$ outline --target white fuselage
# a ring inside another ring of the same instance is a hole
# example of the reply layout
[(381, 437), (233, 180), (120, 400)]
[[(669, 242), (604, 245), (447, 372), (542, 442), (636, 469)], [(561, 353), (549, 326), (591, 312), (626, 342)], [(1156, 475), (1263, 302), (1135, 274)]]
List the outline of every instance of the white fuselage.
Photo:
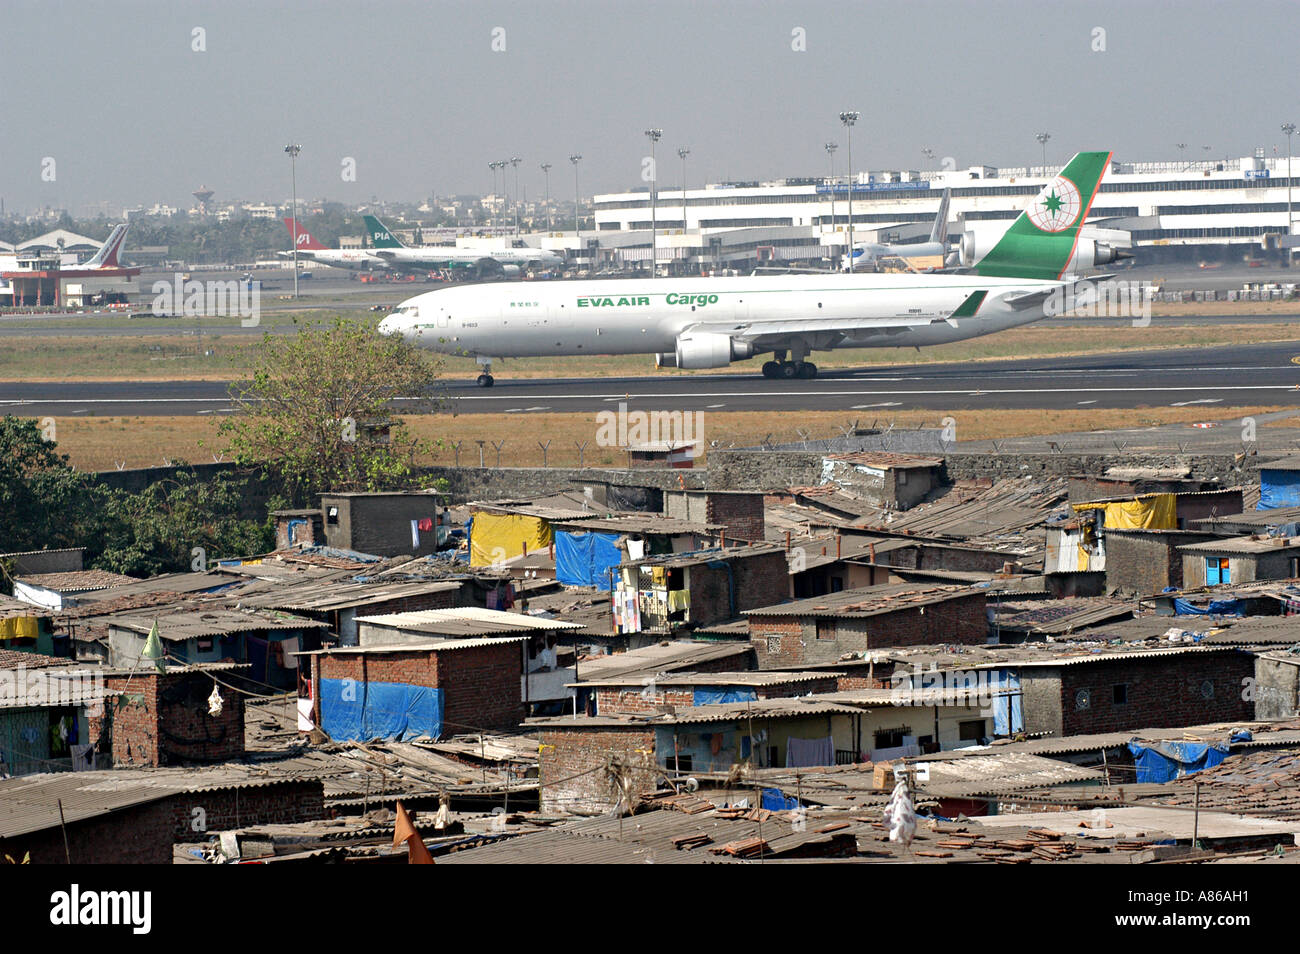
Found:
[[(300, 249), (297, 256), (299, 261), (309, 261), (328, 266), (356, 270), (365, 270), (384, 269), (388, 267), (385, 261), (362, 249)], [(292, 257), (292, 252), (283, 254), (287, 257)]]
[[(539, 284), (473, 285), (440, 289), (409, 298), (379, 324), (382, 332), (399, 333), (419, 345), (439, 352), (491, 358), (594, 354), (652, 354), (673, 351), (683, 331), (720, 333), (754, 341), (756, 353), (789, 346), (783, 341), (799, 339), (809, 351), (844, 347), (925, 346), (972, 338), (1035, 321), (1044, 316), (1041, 307), (1014, 309), (998, 299), (1010, 293), (1028, 293), (1061, 287), (1059, 282), (980, 277), (975, 275), (829, 274), (683, 279), (598, 280)], [(989, 293), (973, 317), (950, 317), (974, 291)]]
[(563, 258), (554, 252), (532, 248), (518, 248), (479, 250), (456, 247), (435, 247), (379, 249), (372, 252), (394, 267), (421, 268), (472, 266), (489, 258), (501, 264), (523, 267), (533, 264), (543, 267), (557, 267), (563, 264)]

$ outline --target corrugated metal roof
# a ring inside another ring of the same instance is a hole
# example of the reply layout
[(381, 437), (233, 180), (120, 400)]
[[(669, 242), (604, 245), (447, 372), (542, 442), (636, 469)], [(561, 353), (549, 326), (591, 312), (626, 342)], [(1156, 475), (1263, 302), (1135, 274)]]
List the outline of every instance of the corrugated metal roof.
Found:
[(120, 585), (139, 582), (137, 578), (98, 569), (91, 569), (28, 575), (15, 578), (16, 582), (60, 592), (74, 592), (103, 589)]
[(64, 818), (68, 824), (155, 801), (177, 794), (299, 783), (305, 780), (283, 777), (256, 777), (254, 767), (225, 766), (215, 769), (143, 769), (77, 772), (33, 775), (0, 781), (0, 838), (8, 838), (60, 826), (60, 801)]
[(982, 591), (963, 586), (941, 585), (926, 586), (920, 584), (898, 583), (847, 590), (744, 611), (745, 616), (779, 616), (864, 617), (906, 610), (964, 597), (982, 595)]
[(167, 613), (164, 609), (157, 614), (146, 616), (120, 615), (106, 621), (111, 628), (126, 630), (146, 636), (156, 621), (161, 639), (177, 641), (219, 636), (228, 633), (274, 630), (321, 629), (327, 625), (311, 619), (263, 610), (236, 610), (214, 607)]
[(479, 632), (530, 630), (553, 631), (574, 630), (582, 628), (581, 624), (518, 613), (477, 607), (456, 607), (357, 617), (356, 622), (392, 628), (432, 632)]
[[(843, 675), (843, 672), (822, 670), (814, 671), (793, 671), (759, 670), (739, 672), (682, 672), (657, 675), (654, 680), (657, 686), (744, 686), (761, 687), (810, 682)], [(586, 687), (621, 687), (628, 686), (641, 687), (645, 684), (642, 678), (636, 676), (601, 680), (585, 680), (570, 685)], [(817, 699), (827, 699), (826, 694), (818, 694)]]
[(444, 652), (526, 642), (530, 637), (524, 636), (502, 636), (465, 639), (439, 639), (431, 637), (424, 641), (417, 642), (349, 647), (337, 647), (308, 651), (301, 651), (293, 655), (303, 656), (324, 655), (361, 655), (408, 652), (413, 653)]
[(676, 640), (614, 654), (580, 660), (578, 667), (579, 681), (624, 679), (675, 671), (689, 670), (694, 667), (730, 657), (752, 656), (753, 648), (749, 642), (708, 642), (688, 640)]

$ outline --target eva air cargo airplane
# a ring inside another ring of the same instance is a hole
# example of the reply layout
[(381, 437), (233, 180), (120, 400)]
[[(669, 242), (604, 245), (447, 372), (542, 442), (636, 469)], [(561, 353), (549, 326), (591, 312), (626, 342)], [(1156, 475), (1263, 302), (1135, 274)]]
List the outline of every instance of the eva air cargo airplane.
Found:
[(960, 341), (1031, 323), (1044, 317), (1048, 301), (1074, 287), (1072, 272), (1094, 264), (1094, 242), (1079, 235), (1111, 156), (1106, 152), (1078, 153), (1034, 199), (997, 242), (966, 274), (812, 274), (717, 278), (616, 280), (473, 286), (437, 290), (408, 299), (380, 323), (382, 333), (401, 334), (418, 345), (448, 354), (473, 355), (484, 369), (477, 383), (492, 386), (492, 359), (557, 355), (654, 354), (657, 366), (690, 369), (717, 368), (767, 352), (774, 356), (762, 366), (769, 378), (813, 378), (818, 370), (808, 357), (813, 351), (870, 347), (919, 347)]

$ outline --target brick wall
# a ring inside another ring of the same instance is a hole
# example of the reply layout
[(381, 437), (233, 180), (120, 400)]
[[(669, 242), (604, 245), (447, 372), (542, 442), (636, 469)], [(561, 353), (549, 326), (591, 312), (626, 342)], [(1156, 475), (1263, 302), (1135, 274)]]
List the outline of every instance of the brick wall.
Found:
[(438, 683), (445, 691), (443, 716), (444, 734), (451, 735), (473, 731), (478, 728), (499, 729), (514, 729), (523, 721), (521, 644), (517, 642), (505, 642), (495, 645), (436, 654)]
[(691, 620), (696, 626), (706, 626), (733, 618), (732, 591), (734, 586), (734, 613), (769, 605), (790, 597), (790, 581), (786, 553), (780, 549), (740, 558), (729, 559), (730, 571), (724, 567), (713, 568), (703, 564), (690, 567), (688, 584), (690, 588)]
[(828, 621), (834, 624), (833, 631), (823, 626), (823, 635), (832, 634), (832, 638), (818, 638), (816, 619), (787, 616), (750, 616), (748, 625), (760, 669), (796, 669), (808, 664), (833, 663), (845, 653), (906, 646), (945, 643), (984, 644), (987, 634), (984, 593), (976, 591), (923, 607), (907, 607), (865, 618), (841, 617)]
[(323, 782), (319, 779), (286, 779), (264, 784), (179, 794), (166, 800), (172, 825), (171, 835), (176, 842), (203, 842), (211, 833), (256, 825), (297, 823), (324, 818)]
[[(1243, 699), (1245, 680), (1255, 674), (1255, 656), (1247, 652), (1229, 651), (1223, 652), (1178, 654), (1162, 658), (1130, 659), (1059, 667), (1063, 735), (1110, 732), (1149, 727), (1171, 727), (1254, 719), (1254, 704)], [(1115, 703), (1112, 688), (1118, 684), (1127, 685), (1127, 703)], [(1076, 700), (1080, 691), (1088, 692), (1088, 706), (1080, 710)], [(1022, 684), (1029, 670), (1022, 670)]]
[[(105, 688), (110, 698), (102, 715), (88, 717), (89, 738), (104, 742), (104, 751), (111, 751), (114, 765), (142, 767), (237, 760), (244, 756), (244, 696), (222, 687), (223, 710), (219, 716), (209, 716), (207, 700), (215, 683), (203, 673), (179, 672), (105, 676)], [(119, 706), (115, 700), (120, 694), (124, 701)]]
[(467, 732), (480, 728), (509, 729), (517, 727), (523, 721), (521, 643), (503, 640), (498, 644), (439, 652), (417, 649), (401, 652), (324, 654), (317, 657), (320, 679), (350, 679), (359, 682), (396, 683), (442, 689), (444, 736)]
[(694, 706), (693, 689), (689, 687), (668, 689), (656, 689), (652, 692), (648, 685), (644, 690), (617, 688), (601, 688), (596, 692), (597, 705), (596, 714), (603, 716), (622, 714), (650, 714), (659, 711), (662, 706), (671, 706), (679, 708), (685, 708)]
[(706, 522), (725, 526), (726, 539), (761, 542), (765, 539), (765, 515), (763, 494), (707, 494)]
[(169, 865), (173, 864), (174, 824), (172, 811), (165, 799), (67, 825), (67, 855), (62, 830), (57, 826), (26, 835), (0, 840), (0, 852), (21, 860), (24, 854), (30, 852), (32, 864), (64, 864), (69, 857), (72, 864), (142, 864)]
[(633, 794), (653, 789), (658, 772), (655, 761), (655, 731), (642, 727), (545, 727), (540, 734), (539, 759), (540, 810), (544, 813), (559, 811), (593, 813), (609, 811), (616, 802), (604, 769), (610, 759), (616, 757), (634, 767), (632, 787)]

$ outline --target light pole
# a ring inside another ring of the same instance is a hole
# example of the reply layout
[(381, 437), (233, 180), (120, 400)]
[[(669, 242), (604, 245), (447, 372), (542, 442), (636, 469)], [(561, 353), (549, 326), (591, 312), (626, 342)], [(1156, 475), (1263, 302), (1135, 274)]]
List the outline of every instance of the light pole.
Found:
[(515, 185), (515, 198), (514, 202), (515, 218), (515, 229), (517, 235), (520, 229), (519, 218), (519, 214), (520, 194), (518, 176), (518, 167), (522, 160), (520, 157), (514, 157), (509, 160), (514, 169)]
[(837, 143), (829, 141), (823, 144), (830, 160), (830, 173), (831, 219), (832, 230), (834, 233), (835, 227), (835, 195), (834, 154), (838, 147)]
[(848, 173), (848, 206), (847, 247), (849, 270), (853, 270), (854, 261), (853, 222), (853, 208), (852, 204), (853, 180), (854, 176), (851, 149), (851, 130), (861, 114), (857, 111), (844, 111), (839, 114), (840, 121), (846, 129), (846, 137)]
[(582, 159), (581, 154), (572, 154), (568, 157), (574, 169), (575, 193), (575, 235), (577, 243), (577, 251), (575, 255), (581, 252), (581, 238), (579, 217), (580, 197), (578, 165)]
[(686, 160), (690, 153), (689, 147), (681, 147), (676, 151), (682, 161), (682, 196), (683, 218), (683, 235), (687, 230), (687, 208), (686, 185)]
[[(1187, 147), (1187, 143), (1183, 142), (1179, 142), (1175, 144), (1177, 149), (1180, 151), (1180, 162), (1185, 161), (1185, 151)], [(1185, 164), (1182, 171), (1186, 171), (1187, 167)]]
[(506, 214), (509, 215), (510, 196), (508, 178), (505, 169), (509, 164), (509, 159), (501, 159), (498, 164), (502, 170), (501, 179), (501, 186), (506, 206)]
[(545, 162), (540, 165), (545, 177), (545, 201), (547, 210), (548, 222), (548, 232), (553, 229), (549, 193), (549, 172), (552, 167), (552, 164)]
[(928, 161), (932, 163), (935, 155), (934, 150), (928, 147), (922, 147), (921, 151)]
[[(492, 198), (494, 211), (496, 206), (499, 193), (497, 183), (497, 170), (502, 168), (503, 164), (501, 161), (493, 161), (488, 163), (493, 171), (493, 189)], [(497, 216), (494, 213), (489, 220), (495, 225)]]
[(650, 193), (652, 220), (651, 225), (652, 240), (651, 247), (651, 279), (657, 277), (657, 215), (656, 204), (657, 172), (655, 154), (656, 143), (662, 138), (662, 129), (653, 128), (645, 131), (651, 145), (651, 174)]
[(296, 159), (301, 150), (301, 144), (288, 144), (284, 149), (291, 159), (292, 203), (292, 216), (293, 228), (291, 229), (293, 244), (294, 298), (297, 299), (299, 291), (298, 284), (299, 280), (298, 267), (298, 227), (296, 205)]
[(1051, 134), (1046, 132), (1039, 132), (1035, 137), (1042, 148), (1042, 155), (1043, 175), (1047, 176), (1046, 149), (1046, 143), (1051, 139)]
[[(1292, 219), (1292, 194), (1291, 171), (1292, 137), (1298, 128), (1295, 123), (1287, 122), (1281, 125), (1281, 130), (1287, 137), (1288, 146), (1287, 167), (1287, 192), (1288, 196), (1287, 207), (1288, 212), (1286, 233), (1289, 240), (1293, 230)], [(1292, 263), (1293, 253), (1290, 244), (1287, 244), (1286, 258), (1288, 266)]]

